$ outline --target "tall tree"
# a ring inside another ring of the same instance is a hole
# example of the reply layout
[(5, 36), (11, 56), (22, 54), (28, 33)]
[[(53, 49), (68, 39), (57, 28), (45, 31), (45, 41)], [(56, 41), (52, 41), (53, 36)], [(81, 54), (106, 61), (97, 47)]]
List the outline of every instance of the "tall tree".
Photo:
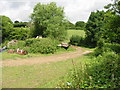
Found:
[(107, 4), (109, 5), (105, 6), (106, 10), (107, 8), (109, 13), (105, 14), (108, 15), (106, 16), (111, 18), (105, 18), (107, 19), (105, 20), (109, 22), (106, 24), (106, 32), (108, 33), (105, 34), (106, 36), (109, 40), (109, 42), (120, 43), (120, 1), (118, 0), (114, 0), (114, 3), (112, 4)]
[(86, 25), (86, 31), (85, 29), (86, 33), (86, 39), (88, 44), (95, 46), (97, 45), (97, 42), (101, 36), (104, 31), (104, 28), (103, 28), (105, 21), (104, 23), (104, 18), (105, 12), (103, 11), (98, 11), (96, 12), (91, 12), (91, 14)]
[[(43, 4), (39, 3), (36, 5), (35, 6), (33, 12), (31, 16), (32, 21), (34, 24), (33, 36), (41, 35), (44, 36), (48, 37), (49, 36), (55, 38), (59, 38), (63, 37), (64, 33), (65, 35), (64, 19), (64, 15), (63, 8), (61, 7), (57, 7), (56, 3), (53, 2), (49, 4)], [(54, 32), (58, 31), (57, 32), (57, 33)], [(49, 32), (51, 33), (48, 33)], [(56, 35), (53, 35), (54, 34)]]

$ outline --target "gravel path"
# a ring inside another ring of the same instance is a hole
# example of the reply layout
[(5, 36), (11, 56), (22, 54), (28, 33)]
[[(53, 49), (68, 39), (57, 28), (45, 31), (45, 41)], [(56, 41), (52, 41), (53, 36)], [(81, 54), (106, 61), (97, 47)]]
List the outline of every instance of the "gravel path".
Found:
[[(74, 58), (78, 57), (85, 54), (91, 53), (93, 51), (89, 51), (82, 48), (73, 46), (71, 46), (77, 50), (73, 52), (68, 52), (63, 54), (57, 55), (47, 56), (33, 57), (25, 59), (10, 60), (2, 61), (2, 66), (14, 66), (27, 65), (40, 64), (54, 62), (61, 61)], [(82, 51), (84, 50), (84, 52)]]

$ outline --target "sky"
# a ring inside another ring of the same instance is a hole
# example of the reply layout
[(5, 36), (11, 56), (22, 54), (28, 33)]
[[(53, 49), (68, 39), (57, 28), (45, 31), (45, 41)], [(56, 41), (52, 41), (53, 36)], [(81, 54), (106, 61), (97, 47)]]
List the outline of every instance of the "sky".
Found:
[(98, 10), (103, 10), (105, 5), (109, 4), (110, 2), (111, 4), (111, 0), (0, 0), (0, 15), (4, 15), (9, 17), (14, 23), (15, 20), (22, 21), (30, 21), (30, 17), (29, 17), (33, 11), (34, 6), (39, 2), (43, 3), (41, 4), (46, 4), (52, 2), (56, 2), (57, 6), (64, 7), (65, 16), (70, 22), (75, 23), (78, 21), (83, 21), (87, 22), (87, 21), (89, 17), (91, 12)]

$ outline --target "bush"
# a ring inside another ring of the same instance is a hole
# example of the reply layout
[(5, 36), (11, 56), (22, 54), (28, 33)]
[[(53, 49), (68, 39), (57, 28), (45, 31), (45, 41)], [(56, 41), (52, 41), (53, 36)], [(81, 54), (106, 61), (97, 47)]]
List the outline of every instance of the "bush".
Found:
[(95, 87), (100, 86), (98, 87), (109, 88), (119, 88), (120, 86), (120, 79), (119, 74), (120, 76), (120, 70), (119, 72), (120, 68), (120, 56), (114, 52), (108, 52), (104, 53), (96, 58), (95, 60), (98, 62), (96, 63), (92, 66), (91, 71), (89, 70), (90, 72), (88, 73), (92, 73), (89, 75), (92, 76), (94, 84), (95, 84)]
[(119, 53), (120, 53), (120, 44), (112, 43), (105, 43), (104, 47), (107, 47), (114, 51), (114, 52)]
[(14, 28), (10, 34), (9, 38), (10, 40), (14, 39), (19, 40), (25, 40), (29, 38), (30, 38), (30, 29), (29, 28), (25, 28), (21, 27), (19, 28)]
[(70, 37), (70, 42), (69, 43), (73, 45), (79, 46), (84, 44), (84, 38), (80, 36), (76, 35), (72, 35), (71, 39)]
[(28, 46), (29, 46), (28, 52), (33, 53), (40, 53), (44, 54), (53, 53), (55, 52), (57, 48), (56, 49), (57, 43), (55, 40), (51, 40), (50, 38), (43, 38), (41, 39), (27, 39), (25, 45)]
[(120, 53), (120, 44), (112, 43), (106, 43), (100, 42), (99, 41), (98, 46), (95, 50), (94, 55), (97, 56), (103, 54), (103, 53), (112, 51), (116, 53)]
[(114, 52), (105, 52), (104, 54), (97, 56), (99, 57), (94, 58), (90, 58), (86, 60), (88, 62), (81, 62), (83, 63), (79, 64), (79, 67), (74, 67), (74, 69), (69, 73), (66, 81), (68, 82), (61, 85), (59, 85), (63, 88), (120, 88), (120, 76), (119, 78), (120, 74), (120, 56)]

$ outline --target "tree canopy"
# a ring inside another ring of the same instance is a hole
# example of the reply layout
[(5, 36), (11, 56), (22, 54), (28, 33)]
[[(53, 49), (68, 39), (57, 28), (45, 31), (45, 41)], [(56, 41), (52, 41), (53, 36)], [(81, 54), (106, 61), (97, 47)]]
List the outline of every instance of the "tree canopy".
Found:
[(1, 31), (2, 29), (2, 39), (4, 42), (4, 40), (9, 38), (10, 32), (12, 31), (13, 27), (13, 23), (9, 17), (4, 16), (0, 16), (2, 22), (0, 22), (0, 26), (1, 24), (0, 29)]
[(75, 23), (75, 27), (79, 27), (81, 29), (85, 29), (85, 22), (83, 21), (78, 21)]
[(106, 27), (106, 32), (108, 33), (105, 34), (106, 36), (109, 40), (109, 42), (114, 43), (120, 43), (120, 1), (118, 0), (114, 0), (114, 3), (113, 4), (109, 4), (106, 6), (104, 7), (107, 9), (108, 9), (106, 16), (110, 18), (106, 18), (107, 23), (105, 29)]
[(23, 22), (15, 21), (13, 25), (15, 26), (13, 27), (26, 27), (28, 23), (29, 22)]
[(86, 39), (88, 43), (94, 45), (92, 46), (96, 46), (97, 42), (101, 36), (104, 30), (103, 26), (105, 22), (104, 23), (104, 18), (105, 12), (103, 11), (97, 11), (95, 12), (91, 12), (91, 14), (86, 25), (86, 31), (85, 29), (86, 33)]
[(62, 39), (60, 38), (64, 37), (65, 33), (64, 20), (64, 15), (63, 8), (61, 7), (57, 7), (56, 3), (53, 2), (48, 4), (43, 4), (39, 3), (36, 5), (35, 6), (32, 14), (31, 15), (32, 23), (33, 21), (34, 25), (33, 36), (41, 35), (45, 37), (48, 37), (49, 36), (53, 38), (57, 38)]

